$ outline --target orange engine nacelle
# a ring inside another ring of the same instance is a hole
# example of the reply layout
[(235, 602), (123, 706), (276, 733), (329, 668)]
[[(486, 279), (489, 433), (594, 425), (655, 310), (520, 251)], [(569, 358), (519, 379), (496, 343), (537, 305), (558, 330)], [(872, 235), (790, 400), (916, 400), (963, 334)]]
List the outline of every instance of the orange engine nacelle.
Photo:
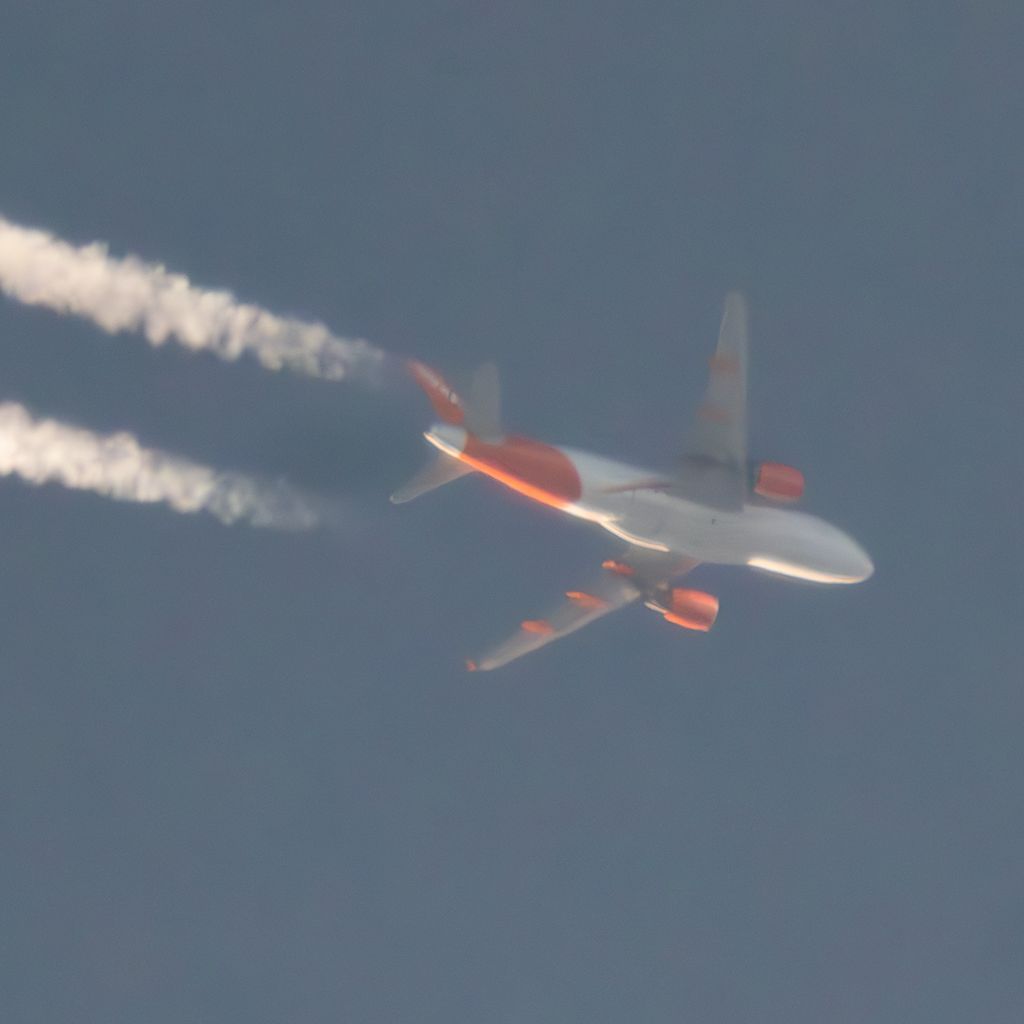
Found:
[(672, 588), (669, 594), (669, 606), (663, 613), (665, 620), (688, 629), (706, 632), (710, 630), (717, 617), (720, 602), (714, 595), (695, 590), (682, 588)]
[(784, 502), (795, 502), (804, 494), (805, 482), (803, 473), (792, 467), (780, 463), (764, 462), (756, 466), (753, 490), (759, 495), (773, 501)]

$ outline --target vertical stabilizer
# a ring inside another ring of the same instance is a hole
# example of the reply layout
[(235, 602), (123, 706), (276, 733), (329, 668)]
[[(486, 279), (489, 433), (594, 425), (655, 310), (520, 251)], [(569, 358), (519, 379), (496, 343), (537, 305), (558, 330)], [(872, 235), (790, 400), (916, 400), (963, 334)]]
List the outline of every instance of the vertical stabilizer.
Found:
[(501, 424), (500, 384), (496, 366), (490, 362), (483, 364), (473, 376), (465, 402), (438, 372), (416, 360), (409, 360), (406, 365), (410, 373), (428, 397), (436, 414), (443, 422), (457, 426), (463, 426), (471, 434), (488, 443), (499, 443), (504, 436)]
[(504, 437), (501, 425), (500, 388), (498, 373), (495, 363), (489, 362), (482, 365), (475, 373), (471, 385), (468, 399), (464, 407), (465, 415), (464, 424), (469, 433), (488, 443), (499, 443)]
[(408, 360), (406, 366), (416, 382), (427, 395), (436, 414), (443, 422), (458, 426), (463, 425), (465, 414), (461, 400), (441, 375), (430, 367), (416, 360)]

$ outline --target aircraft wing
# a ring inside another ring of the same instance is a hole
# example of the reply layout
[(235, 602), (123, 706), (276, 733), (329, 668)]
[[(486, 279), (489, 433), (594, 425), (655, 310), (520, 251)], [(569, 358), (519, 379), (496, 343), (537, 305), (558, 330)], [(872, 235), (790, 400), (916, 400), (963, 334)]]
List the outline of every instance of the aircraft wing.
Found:
[(681, 495), (716, 507), (741, 508), (747, 495), (747, 386), (748, 334), (746, 302), (739, 292), (730, 292), (727, 296), (716, 350), (710, 361), (710, 375), (704, 398), (684, 444), (677, 492)]
[(643, 597), (655, 586), (686, 573), (698, 564), (695, 560), (682, 558), (678, 554), (664, 553), (631, 547), (617, 560), (605, 561), (603, 573), (585, 590), (569, 590), (560, 604), (544, 617), (524, 621), (513, 635), (477, 659), (468, 661), (466, 666), (472, 670), (489, 670), (494, 669), (563, 637)]

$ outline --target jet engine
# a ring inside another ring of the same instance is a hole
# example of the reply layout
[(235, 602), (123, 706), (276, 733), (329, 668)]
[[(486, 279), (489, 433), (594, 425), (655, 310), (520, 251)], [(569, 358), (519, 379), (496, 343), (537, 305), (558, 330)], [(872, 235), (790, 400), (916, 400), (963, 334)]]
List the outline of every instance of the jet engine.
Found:
[(719, 608), (719, 601), (715, 596), (701, 591), (676, 587), (668, 589), (657, 601), (648, 601), (648, 606), (662, 614), (666, 621), (688, 629), (706, 632), (710, 630), (716, 619)]
[(795, 502), (803, 495), (805, 484), (804, 476), (802, 472), (792, 467), (779, 463), (771, 462), (763, 462), (754, 466), (753, 481), (753, 489), (756, 494), (776, 502)]

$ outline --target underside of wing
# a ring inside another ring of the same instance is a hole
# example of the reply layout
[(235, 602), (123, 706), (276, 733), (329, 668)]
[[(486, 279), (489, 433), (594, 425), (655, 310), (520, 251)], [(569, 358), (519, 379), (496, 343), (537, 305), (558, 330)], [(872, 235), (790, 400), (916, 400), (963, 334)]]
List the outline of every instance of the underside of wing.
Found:
[(585, 590), (568, 590), (560, 604), (545, 617), (525, 620), (513, 635), (477, 659), (468, 661), (466, 666), (472, 670), (489, 670), (501, 667), (511, 661), (572, 633), (606, 615), (648, 595), (654, 587), (687, 572), (697, 564), (693, 559), (631, 547), (620, 558), (606, 561), (601, 575)]
[(494, 669), (563, 637), (636, 600), (641, 596), (641, 591), (627, 579), (609, 574), (585, 591), (569, 590), (559, 605), (545, 617), (525, 620), (513, 635), (476, 660), (468, 661), (466, 666), (473, 670), (489, 670)]
[(748, 320), (745, 300), (739, 292), (731, 292), (727, 297), (716, 350), (710, 361), (710, 375), (704, 398), (684, 445), (677, 490), (681, 495), (716, 507), (737, 508), (742, 506), (747, 494), (747, 409)]

